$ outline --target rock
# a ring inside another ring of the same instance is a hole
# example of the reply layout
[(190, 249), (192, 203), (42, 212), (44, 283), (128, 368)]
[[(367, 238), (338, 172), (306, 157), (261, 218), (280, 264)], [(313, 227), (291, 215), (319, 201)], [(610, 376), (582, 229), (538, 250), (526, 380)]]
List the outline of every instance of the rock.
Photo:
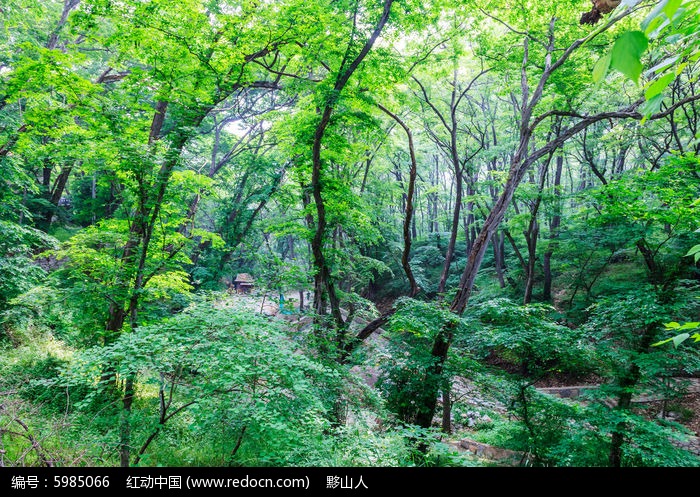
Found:
[(523, 453), (496, 447), (469, 439), (464, 439), (459, 442), (459, 447), (468, 451), (478, 457), (494, 461), (502, 461), (517, 465), (523, 457)]

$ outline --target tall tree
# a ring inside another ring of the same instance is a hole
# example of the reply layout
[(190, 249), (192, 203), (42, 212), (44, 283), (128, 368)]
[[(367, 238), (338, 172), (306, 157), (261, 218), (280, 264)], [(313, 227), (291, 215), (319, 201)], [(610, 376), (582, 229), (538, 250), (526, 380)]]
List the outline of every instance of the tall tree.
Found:
[[(533, 135), (536, 128), (549, 118), (562, 112), (551, 110), (535, 116), (535, 110), (539, 105), (544, 95), (545, 86), (553, 74), (566, 63), (571, 55), (588, 41), (610, 27), (629, 13), (624, 12), (608, 22), (604, 27), (583, 38), (579, 38), (568, 45), (557, 58), (554, 58), (556, 46), (556, 18), (552, 18), (548, 24), (546, 38), (543, 46), (541, 71), (531, 92), (530, 81), (528, 70), (531, 64), (529, 35), (524, 36), (520, 77), (521, 99), (520, 103), (519, 142), (511, 160), (507, 178), (498, 200), (489, 213), (473, 246), (462, 274), (456, 295), (450, 306), (451, 311), (460, 315), (465, 311), (476, 277), (490, 240), (501, 222), (512, 200), (515, 190), (530, 167), (541, 158), (554, 151), (567, 140), (595, 122), (612, 118), (642, 118), (636, 109), (642, 102), (638, 101), (625, 109), (579, 117), (578, 121), (561, 131), (558, 136), (534, 150), (530, 148)], [(431, 353), (435, 361), (427, 373), (428, 377), (441, 377), (453, 337), (453, 322), (436, 334)], [(426, 427), (431, 425), (438, 395), (438, 382), (432, 381), (434, 391), (425, 397), (427, 401), (419, 416), (418, 423)], [(568, 115), (569, 111), (562, 113)]]
[[(346, 53), (333, 79), (332, 88), (323, 105), (319, 110), (320, 118), (315, 128), (312, 145), (312, 169), (311, 184), (312, 194), (316, 209), (315, 232), (312, 242), (312, 250), (315, 270), (314, 281), (314, 308), (317, 315), (322, 316), (326, 313), (324, 296), (327, 296), (338, 331), (336, 341), (340, 350), (344, 349), (346, 337), (346, 325), (340, 310), (340, 304), (324, 251), (327, 222), (322, 190), (322, 178), (323, 164), (321, 152), (323, 140), (337, 101), (352, 76), (373, 47), (389, 19), (393, 0), (385, 0), (378, 20), (366, 39), (359, 44), (360, 48), (356, 55), (352, 55), (357, 49), (356, 34), (353, 28), (352, 38), (348, 44)], [(360, 6), (358, 2), (353, 13), (353, 27), (358, 21), (357, 17)]]

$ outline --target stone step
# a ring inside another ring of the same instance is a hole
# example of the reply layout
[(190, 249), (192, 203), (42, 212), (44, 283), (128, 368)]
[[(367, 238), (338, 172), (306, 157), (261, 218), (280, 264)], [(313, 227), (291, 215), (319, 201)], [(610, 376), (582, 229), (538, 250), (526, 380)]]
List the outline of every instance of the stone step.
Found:
[[(537, 388), (538, 391), (561, 398), (578, 399), (585, 390), (595, 390), (601, 386), (597, 384), (595, 385), (586, 385), (555, 387), (543, 387)], [(690, 382), (686, 389), (687, 393), (700, 393), (700, 379), (696, 378), (678, 378), (674, 381), (683, 382)], [(642, 394), (634, 397), (632, 401), (636, 403), (642, 403), (663, 400), (663, 396), (659, 395), (650, 395)], [(603, 402), (610, 405), (607, 400)], [(611, 407), (615, 405), (613, 400)]]

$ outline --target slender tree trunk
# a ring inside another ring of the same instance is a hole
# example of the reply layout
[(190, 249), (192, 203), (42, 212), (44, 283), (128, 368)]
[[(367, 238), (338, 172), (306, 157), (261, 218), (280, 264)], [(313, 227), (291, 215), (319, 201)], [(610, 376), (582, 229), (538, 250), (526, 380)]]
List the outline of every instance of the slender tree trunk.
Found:
[(325, 205), (322, 193), (322, 174), (323, 164), (321, 156), (321, 148), (324, 136), (334, 110), (335, 100), (345, 87), (353, 74), (370, 51), (381, 33), (388, 19), (393, 0), (384, 0), (383, 11), (372, 33), (356, 57), (345, 68), (345, 60), (341, 66), (339, 75), (333, 87), (334, 97), (329, 98), (321, 113), (319, 122), (315, 129), (312, 147), (312, 170), (311, 187), (317, 215), (315, 231), (311, 246), (315, 270), (314, 283), (314, 309), (318, 316), (324, 315), (325, 311), (323, 303), (325, 293), (327, 294), (337, 331), (336, 341), (340, 346), (340, 350), (345, 349), (346, 324), (340, 312), (340, 304), (324, 253), (324, 245), (327, 223)]
[(454, 323), (450, 323), (440, 330), (435, 338), (431, 352), (431, 356), (433, 360), (432, 364), (427, 368), (423, 384), (424, 386), (417, 408), (416, 424), (424, 428), (431, 427), (437, 404), (440, 387), (444, 384), (442, 376), (450, 345), (453, 338), (454, 328)]
[[(618, 388), (617, 403), (615, 410), (626, 412), (630, 409), (635, 388), (641, 378), (641, 371), (639, 365), (634, 361), (621, 376), (618, 380)], [(609, 465), (612, 467), (621, 467), (623, 460), (623, 451), (625, 440), (628, 430), (628, 424), (621, 420), (616, 426), (612, 433), (609, 457)], [(657, 335), (656, 330), (659, 324), (655, 323), (643, 329), (643, 333), (638, 347), (635, 351), (636, 356), (647, 353), (649, 348)]]
[(438, 240), (439, 238), (440, 229), (439, 218), (440, 211), (439, 206), (439, 200), (438, 187), (440, 182), (439, 179), (439, 159), (437, 155), (435, 155), (433, 178), (432, 186), (434, 187), (433, 200), (433, 212), (432, 216), (433, 228), (433, 232), (438, 234)]
[(532, 299), (532, 293), (534, 285), (536, 257), (536, 247), (539, 234), (539, 224), (534, 217), (526, 233), (526, 238), (528, 249), (528, 254), (527, 269), (523, 304), (529, 304)]
[(503, 269), (503, 253), (501, 249), (501, 242), (504, 236), (502, 232), (501, 233), (500, 238), (497, 236), (492, 239), (492, 244), (494, 256), (494, 262), (496, 273), (500, 288), (505, 288), (504, 274)]
[[(453, 155), (452, 163), (453, 167), (455, 186), (455, 202), (453, 210), (452, 220), (450, 230), (450, 237), (447, 246), (445, 260), (438, 285), (437, 291), (439, 295), (444, 293), (449, 272), (454, 255), (457, 235), (459, 228), (460, 215), (463, 192), (461, 168), (458, 158)], [(453, 154), (457, 153), (455, 144), (453, 148)]]
[(443, 410), (442, 421), (442, 431), (447, 434), (452, 434), (452, 420), (451, 422), (452, 415), (451, 411), (452, 405), (450, 380), (447, 379), (443, 388), (442, 395)]
[(502, 233), (508, 240), (517, 258), (524, 273), (527, 273), (527, 264), (511, 233), (507, 229), (503, 229)]
[(555, 212), (550, 221), (549, 227), (550, 229), (549, 239), (546, 251), (543, 255), (543, 271), (544, 275), (543, 298), (544, 301), (552, 301), (552, 292), (551, 294), (552, 284), (551, 259), (554, 251), (554, 241), (558, 236), (558, 231), (561, 221), (561, 179), (563, 164), (563, 156), (559, 155), (556, 160), (556, 167), (554, 181)]
[(97, 197), (97, 178), (96, 173), (93, 173), (91, 180), (91, 200), (93, 201), (91, 210), (92, 212), (91, 220), (93, 224), (96, 222), (96, 212), (95, 205), (96, 207), (95, 201)]
[(417, 164), (412, 134), (410, 129), (403, 120), (380, 104), (377, 104), (379, 108), (397, 122), (404, 130), (407, 136), (408, 145), (411, 164), (410, 168), (408, 189), (405, 194), (403, 232), (404, 246), (402, 254), (402, 266), (409, 282), (410, 288), (409, 297), (414, 297), (419, 291), (418, 287), (409, 262), (412, 238), (411, 235), (411, 226), (413, 219), (413, 212), (414, 210), (413, 201), (417, 171)]
[(531, 207), (530, 221), (525, 234), (528, 250), (528, 256), (526, 276), (526, 282), (523, 302), (525, 305), (530, 303), (532, 299), (532, 293), (534, 285), (535, 276), (536, 254), (536, 250), (539, 234), (539, 223), (537, 219), (548, 169), (553, 153), (551, 153), (542, 165), (539, 171), (538, 195), (534, 203)]
[[(474, 214), (474, 210), (475, 204), (473, 200), (469, 200), (465, 207), (466, 214), (465, 219), (465, 228), (464, 228), (466, 243), (466, 254), (470, 251), (474, 240), (476, 236), (474, 226), (475, 217)], [(468, 180), (466, 184), (466, 195), (471, 198), (476, 193), (474, 185), (477, 180), (473, 177), (467, 177)]]
[(129, 373), (125, 381), (124, 393), (122, 401), (122, 409), (120, 421), (120, 438), (119, 445), (120, 463), (121, 467), (130, 467), (131, 435), (131, 415), (134, 393), (135, 374)]

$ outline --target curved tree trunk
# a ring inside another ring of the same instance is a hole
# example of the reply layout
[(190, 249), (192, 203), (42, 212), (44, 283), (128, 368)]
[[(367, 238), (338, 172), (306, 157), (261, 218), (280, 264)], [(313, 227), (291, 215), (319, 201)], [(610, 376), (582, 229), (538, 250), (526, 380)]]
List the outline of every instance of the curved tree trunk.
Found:
[(384, 0), (382, 14), (370, 36), (359, 53), (343, 72), (343, 67), (334, 85), (333, 90), (334, 97), (330, 97), (322, 111), (319, 122), (315, 129), (312, 147), (312, 170), (311, 187), (317, 215), (314, 237), (311, 244), (314, 267), (316, 271), (314, 278), (314, 309), (317, 315), (321, 316), (325, 314), (324, 295), (328, 298), (337, 330), (336, 341), (342, 351), (345, 347), (346, 324), (340, 312), (340, 304), (324, 253), (324, 246), (327, 223), (325, 205), (322, 194), (322, 174), (323, 164), (321, 156), (321, 148), (324, 136), (334, 109), (337, 97), (346, 86), (350, 78), (370, 51), (376, 41), (379, 37), (388, 19), (393, 0)]
[(405, 213), (403, 225), (403, 235), (404, 245), (401, 262), (410, 286), (409, 297), (414, 297), (419, 291), (418, 287), (409, 262), (412, 239), (412, 235), (411, 231), (413, 223), (413, 201), (417, 171), (417, 164), (412, 134), (409, 127), (396, 115), (380, 104), (376, 104), (379, 108), (397, 122), (404, 130), (407, 136), (411, 164), (409, 175), (409, 182), (407, 192), (405, 196)]

